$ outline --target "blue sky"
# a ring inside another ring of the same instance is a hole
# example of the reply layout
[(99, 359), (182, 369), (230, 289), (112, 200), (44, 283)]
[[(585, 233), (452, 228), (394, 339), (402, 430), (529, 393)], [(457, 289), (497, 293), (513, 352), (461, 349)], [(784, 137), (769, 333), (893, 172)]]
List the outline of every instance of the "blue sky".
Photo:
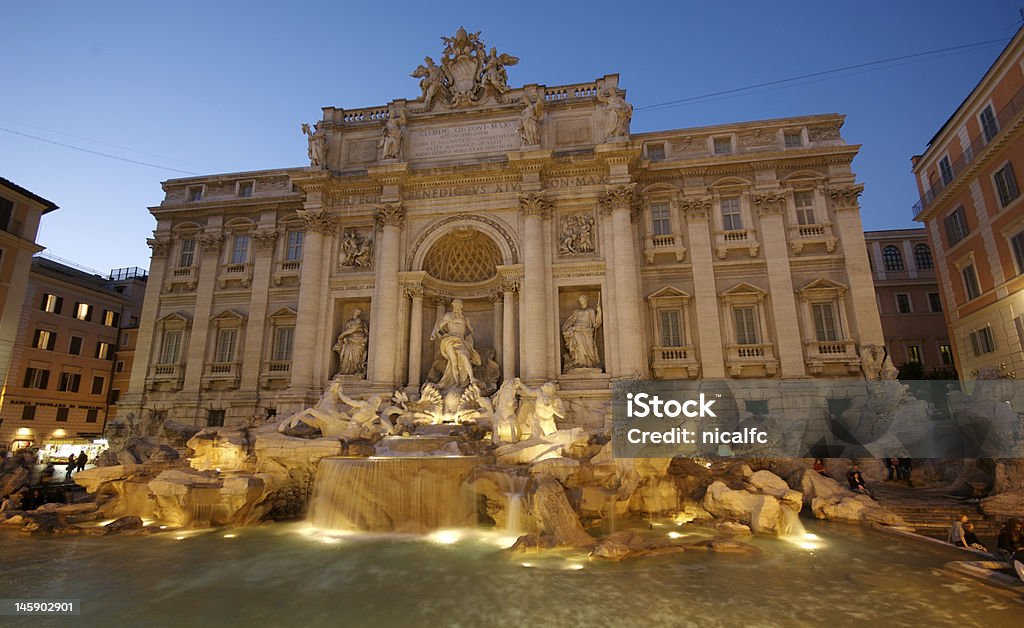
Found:
[[(481, 31), (484, 42), (522, 58), (509, 72), (511, 85), (581, 83), (615, 71), (635, 108), (633, 132), (828, 112), (846, 113), (845, 139), (864, 146), (853, 167), (866, 188), (862, 201), (864, 225), (870, 229), (911, 227), (910, 208), (917, 196), (909, 164), (984, 73), (1003, 46), (999, 44), (787, 85), (782, 88), (651, 111), (646, 106), (840, 67), (985, 40), (1009, 41), (1019, 25), (1021, 1), (843, 2), (549, 2), (358, 3), (182, 2), (156, 4), (137, 2), (22, 2), (5, 7), (5, 37), (0, 40), (4, 98), (0, 99), (0, 128), (171, 168), (202, 174), (306, 165), (306, 146), (299, 123), (318, 120), (321, 106), (360, 107), (418, 95), (417, 80), (407, 76), (427, 54), (438, 58), (441, 35), (450, 35), (460, 26)], [(61, 209), (45, 217), (38, 240), (54, 254), (103, 271), (122, 266), (149, 266), (145, 239), (156, 225), (146, 208), (161, 202), (160, 181), (186, 174), (117, 161), (0, 130), (0, 174), (59, 204)]]

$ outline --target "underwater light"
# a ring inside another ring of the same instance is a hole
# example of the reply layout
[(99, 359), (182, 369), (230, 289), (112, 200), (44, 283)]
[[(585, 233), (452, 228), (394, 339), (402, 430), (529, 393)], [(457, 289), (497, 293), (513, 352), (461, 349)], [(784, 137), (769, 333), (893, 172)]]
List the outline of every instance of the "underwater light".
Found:
[(223, 534), (223, 538), (230, 539), (236, 538), (238, 536), (237, 535), (233, 533)]
[(566, 569), (571, 570), (580, 570), (585, 569), (583, 565), (579, 563), (571, 563), (566, 566)]
[(672, 531), (671, 531), (667, 534), (669, 538), (675, 539), (682, 538), (684, 535), (678, 532)]
[(432, 533), (427, 537), (429, 541), (440, 544), (447, 545), (453, 544), (461, 540), (463, 536), (462, 532), (455, 530), (439, 530)]

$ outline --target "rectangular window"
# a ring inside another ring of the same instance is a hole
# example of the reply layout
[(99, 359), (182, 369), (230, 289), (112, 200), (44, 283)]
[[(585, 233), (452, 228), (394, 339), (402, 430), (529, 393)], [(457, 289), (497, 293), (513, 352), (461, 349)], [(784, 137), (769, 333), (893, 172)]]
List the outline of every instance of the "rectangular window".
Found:
[(245, 235), (237, 235), (234, 237), (230, 264), (244, 264), (247, 259), (247, 255), (249, 247), (249, 236)]
[(292, 350), (294, 331), (294, 327), (277, 327), (275, 334), (275, 339), (273, 357), (274, 361), (286, 361), (292, 359)]
[(950, 214), (944, 220), (947, 239), (950, 246), (954, 245), (967, 236), (969, 232), (963, 207), (959, 206)]
[(24, 388), (46, 389), (48, 384), (49, 371), (45, 369), (27, 368), (24, 383)]
[(750, 345), (759, 344), (756, 321), (755, 311), (753, 307), (735, 307), (733, 310), (736, 332), (736, 343), (740, 345)]
[(990, 327), (986, 327), (969, 333), (973, 352), (976, 357), (987, 353), (993, 352), (995, 348), (993, 335)]
[(822, 303), (818, 304), (812, 304), (817, 340), (820, 342), (833, 342), (839, 340), (838, 328), (832, 303)]
[(86, 419), (86, 423), (96, 423), (98, 420), (98, 410), (94, 408), (87, 409)]
[(301, 259), (302, 255), (304, 235), (304, 231), (294, 230), (287, 231), (287, 239), (286, 244), (285, 259), (289, 261), (296, 261)]
[(14, 205), (13, 202), (5, 198), (0, 198), (0, 230), (8, 230), (12, 218)]
[(943, 365), (953, 365), (953, 357), (951, 347), (949, 344), (939, 344), (939, 352), (941, 360)]
[(103, 315), (102, 324), (109, 327), (118, 327), (120, 314), (121, 313), (110, 310), (104, 310)]
[(72, 355), (81, 355), (81, 351), (83, 342), (83, 337), (72, 336), (70, 340), (68, 353)]
[(683, 346), (682, 331), (680, 312), (676, 310), (662, 310), (659, 312), (661, 339), (661, 346), (666, 347), (678, 347)]
[(193, 265), (195, 256), (195, 247), (196, 243), (195, 239), (183, 239), (181, 242), (181, 248), (179, 258), (179, 267), (190, 267)]
[(160, 364), (177, 364), (179, 361), (180, 348), (182, 340), (182, 331), (174, 330), (176, 331), (168, 331), (164, 333), (160, 356)]
[(740, 197), (721, 198), (721, 210), (723, 226), (724, 231), (743, 229), (743, 224), (740, 206)]
[(109, 405), (115, 405), (118, 403), (120, 395), (120, 389), (114, 389), (110, 391), (109, 398)]
[(62, 298), (53, 294), (44, 294), (41, 307), (42, 311), (59, 314), (61, 312), (62, 304)]
[(798, 131), (792, 132), (784, 132), (784, 144), (786, 148), (795, 148), (803, 146), (803, 142), (802, 133)]
[(74, 317), (79, 320), (86, 321), (91, 321), (92, 306), (84, 303), (75, 303)]
[(656, 143), (654, 144), (648, 144), (645, 146), (648, 159), (652, 161), (660, 161), (665, 159), (665, 148), (663, 143)]
[(907, 361), (909, 362), (916, 363), (920, 363), (921, 361), (920, 347), (916, 345), (909, 345), (906, 347)]
[(974, 265), (972, 264), (963, 268), (962, 273), (967, 299), (972, 300), (980, 296), (981, 292), (977, 276)]
[(991, 105), (985, 107), (979, 116), (986, 144), (993, 139), (999, 130), (998, 123)]
[(245, 181), (239, 183), (238, 190), (238, 197), (251, 197), (253, 193), (254, 185), (253, 181)]
[(65, 407), (58, 407), (56, 413), (56, 422), (67, 422), (69, 415), (69, 408)]
[(33, 348), (52, 351), (55, 347), (56, 333), (49, 331), (40, 329), (36, 329), (33, 341)]
[(102, 395), (105, 383), (105, 378), (101, 376), (94, 376), (92, 381), (91, 394), (96, 395)]
[(896, 295), (897, 311), (902, 314), (911, 313), (912, 311), (911, 295), (905, 293), (901, 293)]
[(794, 193), (794, 200), (797, 216), (798, 224), (803, 225), (807, 225), (816, 224), (814, 208), (814, 191), (799, 191)]
[(942, 308), (941, 299), (939, 293), (929, 292), (928, 296), (930, 311), (933, 312), (943, 312)]
[(224, 425), (225, 414), (225, 410), (221, 409), (212, 409), (208, 411), (208, 416), (207, 423), (208, 427), (219, 427)]
[(71, 392), (76, 393), (79, 391), (81, 376), (77, 373), (70, 373), (64, 372), (61, 373), (58, 390), (62, 392)]
[(21, 420), (26, 421), (30, 421), (35, 419), (36, 409), (36, 405), (27, 405), (23, 406)]
[(948, 156), (943, 156), (940, 160), (938, 164), (941, 179), (944, 185), (948, 185), (954, 178), (950, 162)]
[(99, 359), (113, 359), (113, 347), (111, 343), (100, 341), (97, 345), (96, 353), (95, 357)]
[(1005, 207), (1019, 196), (1019, 191), (1011, 163), (1008, 163), (994, 173), (994, 180), (1001, 206)]
[(193, 202), (197, 202), (202, 200), (203, 196), (203, 186), (191, 186), (187, 188), (187, 197), (188, 201)]
[(714, 138), (713, 142), (714, 152), (715, 155), (728, 155), (733, 153), (731, 137), (722, 137), (720, 138)]
[(652, 226), (652, 235), (658, 236), (671, 234), (671, 230), (669, 208), (668, 204), (655, 204), (650, 207)]
[(1017, 274), (1024, 274), (1024, 230), (1012, 237), (1010, 240), (1012, 250), (1017, 269)]
[(121, 373), (124, 371), (125, 365), (124, 361), (117, 361), (115, 367), (115, 373)]
[(234, 361), (235, 355), (235, 346), (237, 330), (233, 329), (222, 329), (218, 331), (216, 349), (215, 362), (230, 362)]

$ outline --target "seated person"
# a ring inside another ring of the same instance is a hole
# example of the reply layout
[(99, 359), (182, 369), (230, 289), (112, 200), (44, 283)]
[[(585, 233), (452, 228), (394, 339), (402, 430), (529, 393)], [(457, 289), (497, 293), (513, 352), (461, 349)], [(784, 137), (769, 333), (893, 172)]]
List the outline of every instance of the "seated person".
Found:
[(959, 547), (967, 547), (968, 545), (965, 536), (965, 525), (968, 521), (968, 515), (960, 515), (954, 523), (950, 527), (947, 539), (949, 543)]
[(997, 548), (1002, 555), (1008, 560), (1012, 560), (1016, 554), (1024, 549), (1024, 534), (1022, 534), (1022, 525), (1019, 519), (1013, 518), (1009, 518), (1004, 524), (998, 536), (997, 544)]
[(981, 544), (977, 536), (974, 531), (974, 523), (967, 522), (963, 524), (963, 537), (967, 547), (981, 551), (987, 551), (987, 548)]
[(847, 478), (851, 492), (852, 491), (865, 494), (875, 500), (874, 496), (870, 489), (867, 487), (862, 474), (859, 469), (859, 465), (854, 464), (851, 469), (847, 474)]
[(820, 458), (816, 458), (813, 465), (813, 470), (819, 474), (825, 477), (829, 477), (822, 459)]

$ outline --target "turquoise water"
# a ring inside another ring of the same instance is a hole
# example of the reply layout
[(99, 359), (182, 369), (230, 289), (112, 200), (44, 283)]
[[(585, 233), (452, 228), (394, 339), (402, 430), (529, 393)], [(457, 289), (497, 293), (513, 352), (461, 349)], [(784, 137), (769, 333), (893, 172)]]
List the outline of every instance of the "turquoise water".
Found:
[[(274, 524), (261, 527), (194, 532), (167, 532), (147, 537), (25, 537), (16, 533), (0, 533), (0, 598), (79, 598), (83, 616), (58, 620), (0, 618), (0, 625), (207, 626), (517, 626), (841, 626), (874, 624), (936, 626), (1024, 626), (1024, 603), (983, 586), (940, 571), (944, 562), (966, 558), (954, 549), (909, 541), (853, 526), (807, 522), (808, 531), (818, 537), (799, 544), (768, 538), (751, 541), (763, 552), (753, 555), (690, 553), (613, 563), (589, 561), (584, 554), (569, 552), (512, 554), (497, 546), (497, 539), (459, 532), (420, 537), (321, 536), (298, 524)], [(687, 534), (687, 529), (664, 524), (646, 534)]]

